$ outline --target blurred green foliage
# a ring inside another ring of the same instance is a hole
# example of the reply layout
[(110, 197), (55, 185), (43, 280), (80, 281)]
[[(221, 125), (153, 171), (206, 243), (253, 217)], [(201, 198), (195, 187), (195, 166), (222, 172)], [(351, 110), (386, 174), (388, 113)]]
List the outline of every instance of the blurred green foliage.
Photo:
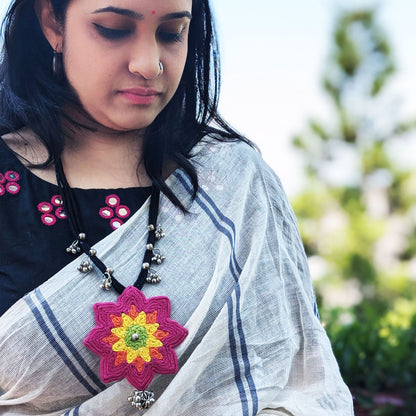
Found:
[(330, 338), (344, 378), (356, 398), (356, 414), (372, 416), (381, 415), (410, 416), (416, 413), (416, 171), (402, 166), (393, 147), (401, 143), (403, 153), (414, 136), (416, 120), (402, 120), (387, 87), (395, 71), (394, 59), (387, 36), (377, 21), (377, 11), (373, 9), (341, 11), (337, 17), (333, 35), (332, 48), (322, 81), (332, 110), (330, 121), (310, 120), (304, 132), (293, 138), (293, 144), (303, 157), (307, 179), (306, 189), (292, 200), (311, 268), (322, 318)]
[(369, 306), (354, 311), (354, 321), (347, 325), (343, 325), (338, 322), (342, 311), (334, 309), (329, 312), (330, 324), (326, 328), (331, 337), (334, 352), (339, 361), (341, 370), (346, 382), (351, 388), (356, 399), (357, 415), (389, 415), (414, 416), (416, 407), (416, 386), (414, 382), (416, 371), (416, 318), (414, 306), (412, 304), (412, 316), (408, 325), (403, 325), (403, 320), (407, 321), (410, 315), (399, 316), (396, 311), (381, 317)]

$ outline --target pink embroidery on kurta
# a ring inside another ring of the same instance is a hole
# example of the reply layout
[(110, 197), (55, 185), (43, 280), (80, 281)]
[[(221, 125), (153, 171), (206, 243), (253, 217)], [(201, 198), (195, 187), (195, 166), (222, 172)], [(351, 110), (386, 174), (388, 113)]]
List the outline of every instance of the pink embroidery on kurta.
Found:
[(107, 206), (103, 207), (99, 210), (99, 214), (102, 218), (110, 220), (110, 225), (113, 230), (117, 229), (124, 223), (123, 220), (129, 217), (132, 211), (125, 205), (120, 205), (120, 199), (116, 194), (111, 194), (104, 198)]
[(67, 217), (63, 207), (63, 201), (61, 195), (55, 195), (51, 198), (50, 202), (44, 201), (37, 205), (38, 210), (41, 214), (41, 220), (44, 225), (51, 226), (55, 224), (58, 219), (66, 219)]
[(3, 173), (5, 174), (0, 173), (0, 196), (2, 196), (6, 194), (7, 193), (14, 195), (18, 194), (21, 188), (18, 182), (20, 180), (20, 176), (18, 172), (10, 170)]
[(4, 175), (6, 179), (7, 180), (11, 182), (15, 182), (19, 181), (20, 177), (20, 176), (17, 172), (13, 171), (9, 170), (11, 171), (7, 171)]
[(100, 209), (99, 214), (102, 218), (106, 219), (110, 219), (114, 216), (114, 212), (113, 209), (108, 207), (105, 207)]
[(119, 218), (126, 218), (130, 215), (131, 211), (130, 210), (127, 206), (123, 205), (119, 205), (115, 210), (116, 214)]

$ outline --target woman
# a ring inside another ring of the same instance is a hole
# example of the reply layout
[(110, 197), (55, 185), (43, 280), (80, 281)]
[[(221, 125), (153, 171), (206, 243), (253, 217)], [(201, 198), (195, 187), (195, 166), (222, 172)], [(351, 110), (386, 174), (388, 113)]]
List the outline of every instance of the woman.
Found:
[(14, 0), (6, 19), (4, 56), (1, 66), (0, 223), (3, 229), (0, 262), (1, 323), (0, 328), (0, 413), (8, 415), (231, 415), (352, 415), (351, 397), (343, 383), (328, 340), (318, 318), (306, 260), (293, 215), (279, 181), (246, 140), (226, 124), (217, 113), (218, 75), (217, 53), (208, 0)]

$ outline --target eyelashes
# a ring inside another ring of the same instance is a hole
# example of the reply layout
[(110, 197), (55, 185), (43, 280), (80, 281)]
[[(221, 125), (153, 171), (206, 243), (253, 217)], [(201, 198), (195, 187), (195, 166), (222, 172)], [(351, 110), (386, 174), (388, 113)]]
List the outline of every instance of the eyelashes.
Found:
[[(116, 29), (105, 27), (96, 23), (93, 23), (95, 27), (98, 32), (104, 39), (111, 40), (115, 41), (124, 39), (131, 35), (133, 31), (129, 29)], [(183, 40), (183, 36), (184, 28), (181, 28), (180, 32), (171, 32), (162, 30), (157, 32), (157, 35), (161, 42), (166, 43), (171, 43), (180, 42)]]
[(113, 29), (105, 27), (95, 23), (93, 23), (96, 28), (98, 32), (103, 38), (111, 40), (117, 40), (122, 39), (126, 37), (131, 33), (129, 30)]
[(165, 32), (162, 31), (158, 33), (158, 35), (161, 41), (166, 43), (170, 43), (181, 42), (183, 39), (183, 28), (179, 33), (175, 33)]

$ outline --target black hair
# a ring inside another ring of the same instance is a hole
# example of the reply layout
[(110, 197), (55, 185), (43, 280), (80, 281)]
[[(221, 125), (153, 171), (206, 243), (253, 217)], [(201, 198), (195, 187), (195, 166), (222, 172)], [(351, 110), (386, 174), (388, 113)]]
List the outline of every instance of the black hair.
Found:
[[(146, 171), (153, 183), (176, 205), (184, 209), (182, 204), (165, 183), (162, 176), (163, 163), (169, 159), (184, 169), (191, 179), (194, 198), (198, 189), (198, 180), (196, 171), (190, 160), (190, 151), (203, 137), (209, 135), (221, 140), (240, 140), (251, 143), (222, 119), (217, 110), (220, 85), (220, 69), (218, 47), (209, 0), (193, 0), (192, 18), (189, 31), (188, 54), (183, 75), (178, 88), (172, 99), (145, 132), (143, 148), (143, 160)], [(34, 7), (34, 0), (15, 0), (9, 9), (3, 22), (4, 42), (0, 67), (0, 135), (18, 130), (23, 127), (30, 127), (47, 148), (49, 155), (48, 159), (37, 167), (45, 167), (53, 163), (60, 157), (64, 144), (62, 121), (65, 116), (62, 105), (70, 103), (80, 106), (79, 101), (65, 80), (60, 82), (52, 72), (53, 51), (43, 34)], [(65, 12), (71, 0), (50, 0), (57, 21), (63, 23), (65, 19)]]

